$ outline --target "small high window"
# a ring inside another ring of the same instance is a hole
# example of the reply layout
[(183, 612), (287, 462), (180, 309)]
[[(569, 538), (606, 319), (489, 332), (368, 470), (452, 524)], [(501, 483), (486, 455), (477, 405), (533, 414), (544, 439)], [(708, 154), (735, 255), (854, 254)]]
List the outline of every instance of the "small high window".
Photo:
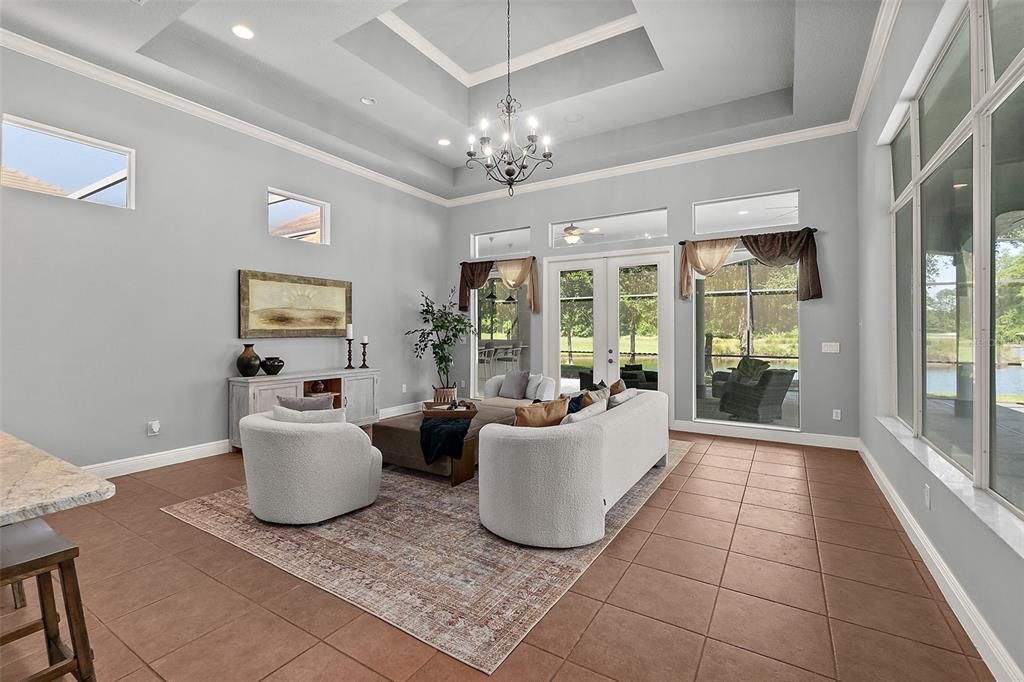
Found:
[(556, 248), (570, 248), (589, 247), (616, 242), (640, 241), (666, 237), (668, 233), (667, 208), (656, 209), (624, 214), (576, 220), (568, 222), (552, 223), (550, 227), (551, 247)]
[(117, 207), (134, 208), (134, 150), (49, 126), (4, 114), (2, 125), (2, 155), (0, 183), (4, 186)]
[(296, 194), (268, 187), (267, 201), (268, 211), (268, 230), (270, 235), (317, 244), (329, 244), (329, 204)]
[(530, 252), (530, 226), (499, 231), (484, 233), (477, 233), (472, 236), (473, 241), (472, 250), (473, 256), (479, 258), (500, 258), (520, 256), (527, 256)]
[(693, 221), (694, 233), (699, 235), (719, 233), (745, 232), (765, 228), (779, 228), (799, 225), (799, 191), (793, 190), (784, 192), (773, 193), (695, 203), (693, 211)]

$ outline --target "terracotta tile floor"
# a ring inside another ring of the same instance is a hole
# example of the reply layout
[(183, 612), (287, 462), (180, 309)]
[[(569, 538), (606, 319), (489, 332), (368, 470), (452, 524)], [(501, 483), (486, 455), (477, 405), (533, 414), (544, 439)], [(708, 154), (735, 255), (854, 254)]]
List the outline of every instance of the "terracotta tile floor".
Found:
[[(928, 680), (989, 680), (990, 675), (856, 453), (678, 433), (672, 436), (696, 445), (632, 521), (496, 672), (495, 680)], [(100, 680), (460, 680), (486, 677), (368, 614), (232, 546), (161, 513), (159, 507), (244, 482), (241, 456), (227, 454), (116, 479), (118, 493), (112, 500), (48, 517), (55, 529), (82, 546), (79, 569)], [(4, 681), (43, 667), (41, 633), (0, 650)], [(3, 590), (2, 619), (5, 629), (34, 616), (33, 609), (13, 612), (10, 591)]]

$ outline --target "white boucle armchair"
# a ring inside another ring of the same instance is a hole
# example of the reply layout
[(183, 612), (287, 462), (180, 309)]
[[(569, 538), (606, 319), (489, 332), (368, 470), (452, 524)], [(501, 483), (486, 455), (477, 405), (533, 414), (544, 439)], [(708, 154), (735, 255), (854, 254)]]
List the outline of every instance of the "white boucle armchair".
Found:
[(601, 540), (605, 534), (605, 513), (653, 467), (666, 465), (668, 449), (668, 396), (663, 392), (642, 390), (629, 401), (580, 422), (555, 426), (533, 428), (486, 424), (479, 433), (479, 511), (481, 524), (496, 535), (520, 544), (540, 547), (563, 548), (581, 546)]
[(268, 522), (286, 524), (310, 524), (320, 522), (372, 504), (378, 495), (381, 480), (382, 456), (364, 431), (355, 425), (346, 423), (296, 423), (276, 421), (266, 412), (245, 416), (239, 423), (250, 510), (257, 518)]
[[(555, 397), (555, 382), (553, 378), (540, 375), (530, 375), (540, 378), (535, 382), (531, 382), (532, 386), (528, 384), (527, 391), (524, 399), (530, 402), (536, 399), (544, 401), (551, 400)], [(490, 399), (497, 398), (504, 380), (504, 375), (500, 375), (489, 378), (485, 383), (483, 393), (485, 399)]]

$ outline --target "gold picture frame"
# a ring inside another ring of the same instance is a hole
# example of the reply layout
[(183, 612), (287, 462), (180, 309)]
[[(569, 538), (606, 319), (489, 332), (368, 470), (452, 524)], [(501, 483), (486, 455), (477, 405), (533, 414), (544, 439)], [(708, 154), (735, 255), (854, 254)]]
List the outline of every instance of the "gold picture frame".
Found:
[(351, 323), (352, 295), (352, 283), (347, 281), (245, 270), (239, 270), (239, 337), (243, 339), (255, 338), (308, 337), (345, 337), (347, 323)]

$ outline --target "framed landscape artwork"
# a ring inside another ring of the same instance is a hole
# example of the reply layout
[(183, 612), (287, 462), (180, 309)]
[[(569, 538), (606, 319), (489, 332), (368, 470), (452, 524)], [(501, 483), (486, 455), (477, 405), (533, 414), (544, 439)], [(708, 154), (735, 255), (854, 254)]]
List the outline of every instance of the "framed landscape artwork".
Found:
[(239, 270), (239, 338), (344, 336), (346, 327), (351, 320), (351, 282), (246, 270)]

